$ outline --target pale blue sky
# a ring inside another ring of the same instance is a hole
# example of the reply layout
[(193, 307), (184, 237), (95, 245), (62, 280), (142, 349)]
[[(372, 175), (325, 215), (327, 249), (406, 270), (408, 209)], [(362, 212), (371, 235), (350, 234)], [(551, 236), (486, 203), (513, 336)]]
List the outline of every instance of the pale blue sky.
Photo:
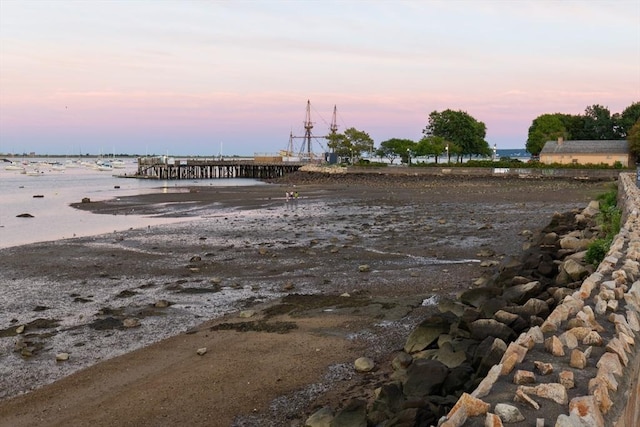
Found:
[(501, 148), (523, 148), (531, 121), (540, 114), (556, 112), (579, 114), (589, 105), (600, 104), (617, 113), (640, 99), (640, 0), (582, 1), (252, 1), (68, 1), (0, 0), (0, 152), (78, 153), (83, 152), (218, 154), (222, 143), (224, 154), (272, 153), (286, 147), (290, 131), (301, 135), (307, 99), (311, 100), (315, 135), (325, 135), (334, 105), (338, 107), (340, 131), (350, 126), (368, 132), (377, 144), (393, 137), (419, 140), (431, 110), (464, 110), (487, 125), (487, 141)]

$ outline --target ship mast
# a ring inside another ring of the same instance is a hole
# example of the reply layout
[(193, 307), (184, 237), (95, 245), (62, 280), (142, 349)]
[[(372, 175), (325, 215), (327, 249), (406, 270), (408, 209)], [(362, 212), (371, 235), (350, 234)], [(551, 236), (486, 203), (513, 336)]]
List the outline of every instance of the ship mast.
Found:
[(312, 148), (311, 139), (313, 124), (311, 121), (310, 106), (310, 100), (308, 100), (306, 110), (306, 116), (304, 124), (305, 132), (304, 141), (306, 141), (307, 151), (307, 158), (310, 159), (312, 158)]
[(335, 135), (336, 134), (338, 129), (337, 120), (337, 107), (335, 104), (334, 107), (331, 124), (330, 125), (330, 129), (331, 135)]

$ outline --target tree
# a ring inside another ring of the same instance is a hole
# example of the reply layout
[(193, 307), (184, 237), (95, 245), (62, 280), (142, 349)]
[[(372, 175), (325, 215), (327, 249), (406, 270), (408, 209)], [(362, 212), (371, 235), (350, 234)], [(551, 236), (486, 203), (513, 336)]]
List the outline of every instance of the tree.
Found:
[(415, 149), (416, 143), (409, 139), (402, 139), (394, 138), (382, 142), (379, 147), (376, 151), (376, 155), (389, 159), (392, 164), (396, 158), (401, 157), (405, 163), (407, 160), (407, 150), (414, 151)]
[(441, 154), (445, 153), (447, 145), (447, 141), (443, 137), (435, 136), (429, 136), (427, 137), (423, 137), (417, 144), (415, 150), (415, 154), (418, 156), (434, 156), (435, 160), (435, 163), (438, 163), (438, 158)]
[(544, 114), (534, 119), (528, 131), (528, 136), (526, 144), (527, 151), (533, 155), (539, 155), (544, 146), (547, 141), (556, 140), (560, 137), (568, 139), (569, 136), (563, 120), (563, 115), (559, 113), (553, 114)]
[(584, 139), (595, 140), (607, 140), (616, 139), (616, 135), (614, 129), (614, 122), (611, 116), (609, 109), (600, 105), (595, 104), (586, 108), (584, 116), (584, 129), (586, 134)]
[(486, 132), (486, 125), (482, 122), (478, 121), (467, 113), (463, 111), (455, 111), (448, 109), (442, 112), (433, 111), (429, 116), (429, 121), (427, 127), (423, 130), (423, 134), (428, 137), (434, 136), (441, 137), (459, 147), (461, 151), (460, 155), (489, 155), (491, 152), (489, 145), (485, 140)]
[(629, 130), (627, 135), (627, 139), (630, 151), (636, 158), (636, 159), (640, 158), (640, 117), (635, 123)]
[(374, 149), (374, 141), (366, 132), (358, 130), (352, 127), (353, 128), (346, 129), (343, 134), (336, 133), (332, 134), (327, 137), (329, 141), (327, 145), (336, 154), (344, 158), (350, 158), (355, 161), (355, 158), (359, 158), (364, 152), (373, 153)]
[(623, 110), (623, 112), (619, 114), (617, 113), (613, 116), (615, 132), (618, 138), (623, 139), (627, 137), (631, 129), (638, 120), (640, 120), (640, 102), (635, 102)]

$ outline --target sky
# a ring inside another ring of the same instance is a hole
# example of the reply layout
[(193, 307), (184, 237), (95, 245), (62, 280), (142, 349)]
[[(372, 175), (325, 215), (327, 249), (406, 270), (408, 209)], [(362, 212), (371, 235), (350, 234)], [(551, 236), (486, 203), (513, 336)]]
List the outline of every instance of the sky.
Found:
[[(321, 136), (327, 135), (335, 105), (339, 132), (352, 127), (368, 133), (377, 145), (391, 138), (421, 139), (431, 111), (463, 110), (487, 126), (486, 142), (500, 149), (525, 147), (529, 125), (539, 114), (552, 113), (582, 114), (587, 106), (598, 104), (609, 108), (613, 115), (640, 100), (640, 0), (523, 1), (518, 0), (384, 1), (236, 1), (104, 0), (100, 1), (0, 0), (0, 153), (85, 154), (251, 155), (276, 153), (288, 147), (290, 134), (303, 136), (307, 101), (311, 104), (315, 152), (326, 150)], [(295, 139), (294, 151), (303, 140)]]

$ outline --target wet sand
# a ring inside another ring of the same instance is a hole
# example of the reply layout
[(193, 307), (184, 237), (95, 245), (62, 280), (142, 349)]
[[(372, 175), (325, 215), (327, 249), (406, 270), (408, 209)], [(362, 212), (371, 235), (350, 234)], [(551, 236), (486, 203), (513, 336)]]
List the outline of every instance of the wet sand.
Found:
[[(574, 181), (355, 176), (325, 177), (298, 173), (269, 186), (226, 188), (180, 187), (169, 193), (128, 197), (118, 200), (78, 205), (97, 214), (120, 215), (140, 214), (185, 217), (184, 223), (99, 236), (22, 246), (0, 250), (4, 310), (0, 323), (0, 359), (3, 399), (0, 403), (0, 426), (55, 425), (163, 425), (266, 426), (299, 425), (313, 409), (325, 403), (337, 408), (344, 398), (362, 393), (384, 373), (393, 352), (402, 346), (410, 329), (433, 307), (421, 303), (435, 296), (452, 296), (491, 271), (479, 262), (518, 254), (527, 237), (523, 231), (542, 229), (553, 213), (582, 208), (612, 183)], [(374, 358), (380, 368), (370, 375), (354, 374), (352, 364), (360, 355)], [(58, 326), (29, 327), (20, 335), (15, 329), (36, 319), (59, 320)], [(32, 342), (33, 356), (22, 356), (15, 342)], [(284, 201), (285, 190), (301, 194), (297, 201)], [(55, 363), (55, 354), (69, 353), (69, 361)], [(124, 327), (125, 319), (137, 321), (138, 325)], [(168, 307), (156, 307), (158, 301), (168, 301)]]

